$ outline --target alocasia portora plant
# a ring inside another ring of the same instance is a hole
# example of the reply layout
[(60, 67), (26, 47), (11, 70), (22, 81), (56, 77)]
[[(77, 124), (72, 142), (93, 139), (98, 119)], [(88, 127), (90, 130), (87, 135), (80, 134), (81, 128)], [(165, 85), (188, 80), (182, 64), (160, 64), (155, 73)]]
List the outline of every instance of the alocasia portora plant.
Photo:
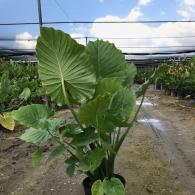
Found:
[(38, 68), (39, 76), (46, 91), (53, 101), (59, 105), (67, 105), (75, 119), (74, 122), (70, 122), (63, 118), (55, 118), (53, 110), (44, 105), (37, 104), (25, 106), (13, 112), (14, 119), (28, 128), (21, 137), (22, 140), (40, 146), (33, 154), (32, 161), (33, 165), (39, 164), (43, 156), (42, 145), (52, 139), (56, 140), (57, 144), (56, 148), (50, 153), (48, 160), (55, 160), (64, 154), (68, 153), (65, 161), (67, 165), (67, 173), (71, 178), (76, 170), (78, 170), (87, 175), (93, 184), (92, 191), (92, 195), (124, 195), (125, 191), (122, 182), (114, 175), (114, 164), (116, 156), (122, 144), (132, 125), (139, 110), (135, 111), (136, 98), (144, 94), (150, 82), (146, 82), (140, 90), (135, 94), (132, 87), (136, 73), (135, 65), (127, 63), (122, 53), (111, 43), (100, 40), (93, 42), (89, 42), (87, 46), (80, 45), (67, 34), (61, 31), (43, 27), (36, 48), (36, 52), (38, 60)]

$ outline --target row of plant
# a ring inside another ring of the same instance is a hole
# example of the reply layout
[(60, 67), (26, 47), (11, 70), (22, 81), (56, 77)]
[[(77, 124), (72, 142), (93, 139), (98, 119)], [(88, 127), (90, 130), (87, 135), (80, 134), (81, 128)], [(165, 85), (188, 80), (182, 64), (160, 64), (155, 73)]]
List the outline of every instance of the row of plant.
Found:
[(187, 96), (193, 98), (195, 98), (195, 58), (193, 58), (189, 60), (184, 60), (183, 62), (177, 63), (173, 62), (168, 64), (163, 64), (162, 66), (163, 70), (163, 74), (156, 80), (156, 85), (161, 85), (160, 89), (161, 88), (164, 89), (167, 94), (177, 96), (180, 98), (183, 98)]
[[(26, 131), (22, 134), (21, 139), (37, 146), (37, 150), (33, 153), (32, 160), (33, 166), (40, 164), (44, 158), (43, 146), (53, 139), (57, 143), (47, 158), (47, 161), (56, 160), (60, 157), (65, 157), (66, 169), (67, 174), (71, 177), (76, 173), (84, 173), (87, 177), (83, 182), (86, 195), (125, 195), (125, 179), (115, 173), (115, 160), (119, 150), (127, 135), (129, 133), (143, 102), (145, 94), (150, 82), (154, 77), (157, 71), (135, 92), (132, 87), (136, 73), (135, 65), (127, 63), (122, 53), (111, 43), (100, 40), (93, 42), (89, 42), (87, 46), (80, 45), (67, 34), (61, 31), (43, 27), (38, 40), (36, 50), (38, 61), (38, 67), (39, 77), (46, 92), (50, 96), (52, 101), (61, 106), (67, 105), (75, 121), (69, 121), (65, 118), (54, 118), (54, 110), (43, 104), (33, 104), (20, 107), (19, 109), (11, 112), (10, 115), (15, 121), (27, 127)], [(142, 97), (141, 103), (136, 110), (136, 98)]]
[(41, 97), (44, 92), (43, 91), (40, 80), (38, 78), (37, 64), (26, 62), (25, 63), (21, 62), (4, 61), (0, 61), (0, 113), (6, 112), (18, 108), (22, 105), (35, 102), (39, 102), (42, 101)]
[[(138, 67), (137, 72), (135, 79), (135, 83), (138, 84), (142, 84), (150, 78), (154, 71), (154, 69), (149, 67), (150, 68), (145, 68), (141, 67), (143, 68), (139, 68)], [(154, 83), (154, 80), (149, 81), (152, 83)]]

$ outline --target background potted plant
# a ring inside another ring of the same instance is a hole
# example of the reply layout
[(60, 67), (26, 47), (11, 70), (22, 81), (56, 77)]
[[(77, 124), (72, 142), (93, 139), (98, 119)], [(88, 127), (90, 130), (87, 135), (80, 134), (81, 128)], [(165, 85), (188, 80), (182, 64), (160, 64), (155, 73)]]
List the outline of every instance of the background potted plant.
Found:
[[(59, 105), (67, 105), (74, 117), (74, 121), (70, 122), (63, 118), (54, 118), (54, 111), (45, 105), (35, 104), (24, 106), (17, 110), (12, 112), (13, 119), (29, 128), (22, 134), (21, 139), (30, 143), (36, 144), (39, 148), (33, 153), (32, 162), (34, 166), (40, 163), (43, 156), (42, 146), (50, 140), (56, 140), (57, 145), (48, 156), (48, 161), (55, 160), (67, 152), (69, 155), (65, 157), (67, 166), (67, 173), (71, 178), (76, 170), (87, 175), (87, 179), (83, 182), (86, 194), (101, 195), (125, 195), (124, 180), (122, 177), (115, 174), (114, 169), (116, 156), (124, 140), (131, 128), (139, 111), (141, 106), (135, 112), (136, 98), (143, 95), (141, 105), (144, 99), (144, 95), (149, 84), (149, 79), (135, 94), (132, 88), (136, 71), (135, 66), (126, 62), (123, 54), (111, 43), (100, 40), (93, 42), (89, 42), (87, 46), (80, 45), (67, 34), (61, 31), (43, 27), (36, 48), (37, 57), (39, 62), (38, 67), (39, 77), (46, 92), (51, 98), (51, 100)], [(151, 78), (153, 79), (154, 73)]]

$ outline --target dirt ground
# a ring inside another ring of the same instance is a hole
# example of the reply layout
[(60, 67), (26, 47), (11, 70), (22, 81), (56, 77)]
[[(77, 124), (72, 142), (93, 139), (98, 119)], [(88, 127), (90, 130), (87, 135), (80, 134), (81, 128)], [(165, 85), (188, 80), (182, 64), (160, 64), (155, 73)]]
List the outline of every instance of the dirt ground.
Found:
[[(189, 101), (182, 101), (178, 100), (174, 97), (166, 96), (161, 92), (150, 89), (143, 107), (136, 123), (122, 147), (116, 162), (116, 172), (124, 176), (126, 180), (126, 195), (146, 195), (150, 194), (161, 195), (195, 195), (195, 109), (194, 104)], [(78, 176), (71, 180), (65, 175), (65, 167), (63, 159), (50, 164), (42, 164), (38, 167), (32, 169), (31, 162), (31, 153), (35, 150), (35, 146), (30, 145), (23, 142), (18, 139), (23, 130), (19, 126), (13, 133), (0, 131), (0, 195), (84, 195), (81, 183), (84, 176)], [(45, 148), (45, 154), (47, 154), (49, 149), (54, 144), (52, 143)]]

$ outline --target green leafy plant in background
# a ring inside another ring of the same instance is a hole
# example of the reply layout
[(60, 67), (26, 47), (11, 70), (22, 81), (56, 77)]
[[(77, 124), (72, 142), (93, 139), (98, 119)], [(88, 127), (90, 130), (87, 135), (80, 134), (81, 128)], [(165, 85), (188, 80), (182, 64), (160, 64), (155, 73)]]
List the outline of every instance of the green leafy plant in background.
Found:
[(178, 64), (177, 64), (173, 62), (168, 64), (163, 64), (162, 67), (164, 67), (163, 74), (161, 74), (159, 78), (165, 89), (173, 92), (179, 97), (191, 96), (191, 98), (194, 98), (194, 86), (195, 78), (194, 80), (195, 70), (195, 58), (189, 59), (182, 62)]
[[(8, 77), (8, 75), (9, 77), (8, 72), (5, 72), (2, 76), (1, 80), (0, 81), (0, 103), (1, 109), (4, 109), (4, 104), (3, 104), (6, 100), (8, 97), (9, 91), (11, 90), (10, 86), (10, 82)], [(15, 126), (15, 122), (14, 121), (9, 115), (5, 113), (3, 114), (0, 113), (0, 125), (7, 129), (12, 130), (13, 130)]]
[[(1, 61), (0, 59), (0, 83), (2, 83), (1, 87), (5, 86), (4, 92), (2, 88), (1, 90), (0, 97), (0, 111), (1, 113), (11, 111), (11, 110), (19, 108), (21, 105), (25, 105), (30, 103), (39, 102), (43, 102), (42, 99), (43, 93), (39, 93), (42, 91), (42, 87), (39, 78), (38, 80), (38, 75), (37, 64), (34, 64), (29, 62), (25, 62)], [(6, 74), (6, 78), (5, 80), (5, 76)]]
[[(141, 84), (148, 80), (152, 75), (154, 71), (154, 69), (150, 67), (146, 68), (139, 68), (137, 69), (137, 73), (135, 79), (135, 83), (140, 84)], [(150, 82), (151, 84), (155, 82), (154, 81), (153, 78)]]
[(73, 123), (63, 118), (54, 118), (54, 111), (45, 105), (37, 104), (27, 105), (11, 113), (15, 120), (28, 128), (20, 138), (24, 141), (38, 145), (38, 149), (33, 153), (32, 162), (34, 166), (40, 163), (43, 156), (42, 146), (50, 140), (56, 140), (57, 145), (48, 156), (48, 161), (55, 160), (68, 153), (65, 157), (65, 161), (67, 165), (67, 173), (71, 178), (76, 171), (86, 174), (92, 183), (92, 194), (95, 195), (124, 195), (125, 191), (122, 183), (115, 175), (114, 169), (116, 156), (124, 140), (131, 128), (141, 106), (136, 111), (136, 98), (142, 96), (142, 103), (150, 80), (145, 83), (135, 94), (132, 87), (136, 73), (135, 65), (127, 63), (122, 53), (111, 43), (100, 40), (94, 42), (90, 42), (86, 47), (79, 44), (68, 35), (61, 31), (43, 27), (37, 42), (36, 50), (38, 61), (38, 72), (44, 88), (52, 101), (62, 106), (67, 105), (74, 117)]

